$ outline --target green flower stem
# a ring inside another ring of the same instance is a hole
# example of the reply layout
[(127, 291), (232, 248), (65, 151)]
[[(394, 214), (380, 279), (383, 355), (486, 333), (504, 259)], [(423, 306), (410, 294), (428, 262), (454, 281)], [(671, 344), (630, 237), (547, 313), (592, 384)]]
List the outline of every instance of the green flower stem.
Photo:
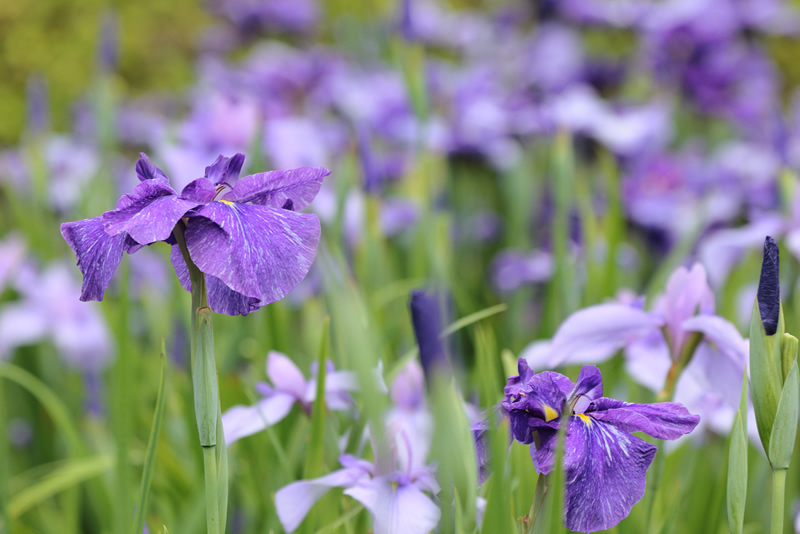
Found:
[(221, 413), (214, 350), (214, 343), (212, 321), (212, 312), (208, 305), (204, 275), (191, 260), (184, 238), (185, 223), (181, 220), (173, 231), (189, 271), (192, 289), (192, 350), (191, 361), (195, 411), (200, 442), (203, 452), (204, 463), (207, 529), (208, 534), (223, 534), (225, 529), (224, 521), (227, 515), (227, 457), (224, 450), (225, 445), (221, 425)]
[(784, 507), (785, 495), (786, 469), (775, 469), (773, 472), (773, 482), (771, 532), (773, 534), (783, 534), (784, 530)]

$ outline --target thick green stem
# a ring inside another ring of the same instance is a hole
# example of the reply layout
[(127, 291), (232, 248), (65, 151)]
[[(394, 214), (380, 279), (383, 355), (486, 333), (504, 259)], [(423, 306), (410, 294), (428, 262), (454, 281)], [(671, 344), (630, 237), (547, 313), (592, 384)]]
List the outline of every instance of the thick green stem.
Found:
[(221, 414), (214, 349), (212, 318), (212, 312), (208, 305), (204, 275), (191, 260), (184, 238), (184, 223), (180, 222), (176, 225), (174, 233), (189, 271), (192, 289), (192, 350), (191, 361), (195, 411), (200, 443), (203, 449), (205, 480), (207, 530), (208, 534), (223, 534), (225, 529), (224, 521), (227, 515), (227, 459), (224, 449), (225, 445), (221, 425)]
[(773, 482), (771, 532), (773, 534), (783, 534), (784, 530), (784, 515), (785, 485), (787, 469), (775, 469), (773, 472)]

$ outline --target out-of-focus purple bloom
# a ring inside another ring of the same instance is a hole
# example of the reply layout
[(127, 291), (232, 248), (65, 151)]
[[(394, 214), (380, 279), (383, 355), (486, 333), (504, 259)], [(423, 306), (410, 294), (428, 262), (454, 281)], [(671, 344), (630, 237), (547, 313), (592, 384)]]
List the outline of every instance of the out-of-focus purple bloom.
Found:
[(389, 237), (399, 234), (403, 231), (413, 227), (419, 220), (421, 215), (419, 206), (414, 202), (410, 200), (399, 198), (387, 198), (382, 203), (380, 215), (380, 226), (383, 234)]
[(284, 31), (298, 33), (308, 33), (313, 30), (319, 15), (319, 9), (316, 3), (311, 0), (216, 0), (212, 6), (212, 9), (231, 20), (241, 32), (248, 34), (257, 34), (264, 31)]
[[(266, 372), (272, 384), (262, 382), (256, 383), (256, 389), (263, 398), (253, 406), (234, 405), (221, 416), (227, 447), (242, 438), (255, 434), (277, 423), (287, 415), (296, 402), (309, 414), (316, 398), (316, 369), (313, 370), (311, 380), (306, 380), (302, 373), (288, 357), (276, 351), (272, 351), (267, 355)], [(325, 406), (333, 410), (346, 410), (354, 406), (350, 393), (358, 389), (357, 380), (353, 372), (347, 371), (336, 371), (330, 361), (328, 367), (325, 380)]]
[(633, 506), (643, 496), (646, 483), (646, 472), (656, 453), (656, 447), (630, 433), (640, 431), (660, 439), (675, 439), (691, 432), (701, 420), (678, 403), (634, 404), (603, 397), (602, 376), (595, 366), (584, 366), (575, 384), (565, 376), (553, 372), (533, 373), (522, 357), (519, 361), (519, 375), (509, 378), (501, 406), (509, 418), (513, 437), (521, 443), (530, 445), (535, 468), (541, 474), (551, 473), (555, 462), (558, 430), (562, 415), (569, 417), (563, 460), (566, 471), (566, 493), (564, 517), (567, 528), (581, 532), (592, 532), (613, 527), (628, 515)]
[(293, 116), (271, 118), (265, 123), (263, 143), (265, 154), (276, 168), (290, 168), (304, 166), (318, 166), (331, 159), (332, 140), (329, 135), (335, 131), (334, 125), (327, 125), (320, 127), (319, 121), (313, 121), (309, 118)]
[(494, 260), (491, 268), (493, 285), (501, 292), (506, 293), (512, 292), (524, 285), (544, 282), (550, 279), (553, 272), (553, 260), (551, 255), (544, 251), (537, 251), (527, 254), (516, 251), (508, 250), (500, 253)]
[[(522, 354), (533, 369), (551, 368), (563, 364), (603, 362), (624, 348), (627, 372), (638, 382), (655, 391), (660, 391), (664, 384), (668, 371), (680, 358), (693, 331), (701, 333), (704, 337), (700, 345), (708, 343), (716, 347), (725, 346), (732, 342), (725, 337), (736, 330), (734, 326), (713, 314), (713, 295), (708, 285), (704, 268), (696, 263), (691, 270), (681, 267), (673, 273), (668, 282), (665, 294), (658, 299), (650, 312), (644, 311), (635, 303), (608, 303), (588, 307), (569, 316), (559, 328), (551, 341), (536, 341), (527, 347)], [(729, 353), (725, 362), (731, 370), (730, 374), (720, 371), (719, 376), (741, 374), (748, 355), (740, 349)], [(724, 385), (735, 392), (735, 383)]]
[(392, 384), (390, 392), (395, 406), (387, 416), (386, 423), (390, 459), (376, 458), (374, 463), (347, 455), (339, 457), (343, 468), (320, 478), (295, 482), (276, 492), (275, 502), (278, 515), (285, 529), (290, 532), (296, 530), (315, 502), (334, 487), (346, 488), (344, 493), (361, 502), (373, 517), (375, 534), (407, 533), (412, 534), (425, 534), (436, 528), (441, 511), (426, 493), (438, 494), (439, 487), (433, 475), (434, 469), (426, 464), (432, 429), (432, 419), (425, 409), (422, 368), (413, 360), (401, 372)]
[(78, 302), (80, 291), (67, 265), (54, 263), (41, 273), (36, 272), (32, 266), (22, 269), (16, 279), (16, 287), (22, 296), (21, 300), (5, 304), (0, 310), (0, 359), (7, 359), (17, 347), (45, 341), (51, 341), (66, 364), (77, 369), (96, 372), (102, 369), (112, 360), (115, 350), (106, 322), (95, 305), (83, 305)]
[(50, 130), (50, 118), (49, 95), (47, 82), (45, 78), (41, 76), (33, 76), (28, 81), (26, 89), (27, 103), (27, 117), (28, 123), (27, 128), (30, 133), (35, 136), (42, 135)]
[(13, 277), (21, 265), (25, 256), (26, 248), (26, 244), (22, 237), (16, 234), (10, 234), (0, 241), (0, 294), (1, 296), (7, 284)]
[(7, 426), (8, 439), (10, 444), (19, 449), (25, 449), (31, 442), (34, 435), (34, 430), (29, 421), (21, 418), (15, 418), (8, 421)]
[(220, 156), (214, 164), (206, 168), (205, 176), (189, 183), (179, 196), (169, 185), (167, 176), (143, 155), (135, 167), (140, 181), (133, 193), (122, 197), (114, 210), (92, 219), (62, 224), (61, 231), (76, 256), (84, 278), (81, 300), (101, 300), (124, 251), (131, 253), (157, 241), (169, 241), (173, 246), (171, 259), (182, 286), (190, 292), (189, 273), (180, 249), (172, 234), (174, 226), (185, 218), (185, 242), (192, 260), (206, 276), (209, 304), (214, 311), (230, 315), (246, 314), (281, 298), (304, 278), (314, 258), (320, 233), (319, 221), (315, 215), (297, 213), (314, 198), (329, 170), (322, 168), (304, 168), (255, 174), (238, 179), (245, 156), (238, 154), (230, 158)]
[(117, 64), (119, 52), (118, 39), (118, 22), (116, 14), (112, 12), (106, 12), (101, 20), (100, 31), (100, 40), (98, 50), (98, 64), (101, 72), (105, 73), (112, 72), (115, 68)]

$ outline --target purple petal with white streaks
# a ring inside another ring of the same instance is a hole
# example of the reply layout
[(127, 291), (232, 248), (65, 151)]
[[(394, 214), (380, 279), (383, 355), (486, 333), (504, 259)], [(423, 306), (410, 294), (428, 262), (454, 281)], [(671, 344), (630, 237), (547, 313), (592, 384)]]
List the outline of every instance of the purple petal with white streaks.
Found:
[(96, 217), (91, 219), (61, 224), (61, 233), (73, 251), (77, 259), (77, 264), (83, 275), (83, 281), (80, 300), (85, 301), (91, 300), (102, 301), (106, 289), (114, 272), (121, 261), (124, 243), (127, 236), (123, 233), (113, 236), (107, 234), (101, 217)]
[(243, 177), (225, 197), (226, 201), (241, 203), (249, 203), (276, 208), (285, 208), (297, 211), (301, 210), (311, 202), (319, 191), (324, 177), (330, 174), (330, 170), (320, 167), (302, 167), (297, 169), (265, 172)]

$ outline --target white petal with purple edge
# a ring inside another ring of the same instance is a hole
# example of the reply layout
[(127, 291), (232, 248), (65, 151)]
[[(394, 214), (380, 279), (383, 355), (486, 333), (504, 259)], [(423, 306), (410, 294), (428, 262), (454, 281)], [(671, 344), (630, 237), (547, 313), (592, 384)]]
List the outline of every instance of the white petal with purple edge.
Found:
[(289, 413), (296, 399), (290, 395), (282, 393), (277, 393), (273, 396), (261, 400), (253, 406), (234, 406), (222, 414), (222, 421), (226, 446), (229, 446), (236, 441), (259, 432), (283, 419)]
[(359, 467), (348, 467), (319, 478), (295, 482), (280, 489), (275, 495), (275, 504), (278, 516), (286, 532), (293, 532), (301, 523), (313, 505), (333, 487), (349, 487), (353, 485), (361, 478), (367, 476), (367, 471)]
[(373, 517), (375, 534), (426, 534), (434, 530), (440, 519), (441, 512), (431, 499), (413, 484), (398, 485), (387, 477), (378, 477), (373, 479), (363, 481), (344, 492), (361, 502), (370, 512)]

